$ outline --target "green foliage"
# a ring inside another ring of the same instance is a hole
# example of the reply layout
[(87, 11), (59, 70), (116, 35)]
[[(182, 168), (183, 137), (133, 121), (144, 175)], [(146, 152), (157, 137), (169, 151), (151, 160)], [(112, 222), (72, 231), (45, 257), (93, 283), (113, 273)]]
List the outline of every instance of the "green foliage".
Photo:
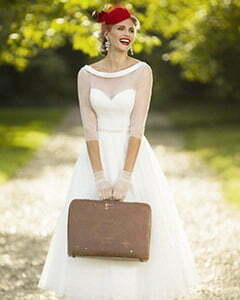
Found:
[(223, 191), (227, 200), (234, 204), (238, 208), (240, 208), (240, 135), (239, 137), (240, 124), (239, 120), (240, 110), (239, 104), (234, 106), (227, 104), (220, 106), (209, 105), (207, 106), (199, 104), (192, 107), (183, 107), (176, 110), (166, 111), (166, 112), (171, 119), (178, 130), (182, 133), (185, 138), (184, 150), (193, 153), (206, 162), (217, 174), (217, 179), (222, 185)]
[(240, 41), (239, 37), (240, 19), (240, 1), (183, 1), (177, 2), (173, 1), (169, 1), (163, 9), (163, 20), (156, 21), (156, 26), (169, 41), (170, 50), (168, 53), (169, 60), (173, 63), (180, 64), (182, 68), (182, 75), (186, 78), (191, 81), (197, 80), (203, 83), (212, 82), (219, 91), (218, 97), (223, 98), (227, 96), (237, 99), (239, 98), (239, 86), (238, 79), (240, 60)]
[[(29, 62), (29, 58), (36, 55), (41, 48), (56, 48), (64, 45), (69, 38), (72, 43), (73, 49), (82, 51), (90, 56), (96, 56), (99, 54), (98, 50), (100, 45), (96, 35), (100, 28), (100, 24), (92, 20), (91, 16), (91, 12), (96, 9), (102, 9), (102, 2), (95, 0), (95, 1), (57, 0), (53, 1), (47, 0), (43, 0), (29, 3), (21, 3), (15, 2), (15, 5), (10, 5), (6, 2), (0, 13), (0, 19), (4, 21), (4, 32), (1, 30), (0, 62), (15, 65), (18, 70), (24, 70)], [(145, 33), (146, 29), (150, 23), (150, 17), (145, 18), (143, 14), (139, 16), (144, 22), (143, 31), (140, 31), (137, 39), (134, 45), (134, 51), (139, 52), (145, 49), (148, 53), (154, 45), (160, 45), (160, 41), (153, 35), (149, 35)], [(148, 9), (144, 10), (149, 17)]]
[(64, 109), (49, 108), (45, 109), (41, 108), (36, 109), (34, 108), (18, 108), (16, 109), (12, 108), (10, 109), (1, 109), (0, 114), (0, 166), (1, 164), (0, 173), (0, 184), (4, 183), (8, 179), (13, 176), (17, 169), (25, 164), (26, 162), (34, 153), (48, 138), (56, 126), (66, 113)]
[[(75, 56), (77, 56), (74, 65), (68, 57), (74, 58), (70, 45), (67, 48), (55, 50), (51, 49), (41, 50), (39, 54), (31, 59), (29, 66), (24, 72), (19, 72), (11, 65), (6, 65), (1, 67), (0, 93), (1, 103), (1, 107), (17, 107), (38, 106), (47, 107), (56, 106), (58, 107), (67, 105), (77, 100), (76, 95), (76, 74), (82, 59), (81, 53), (76, 52)], [(65, 52), (63, 57), (61, 51)], [(79, 62), (77, 65), (76, 61)]]
[[(240, 19), (240, 0), (225, 0), (221, 1), (213, 0), (148, 0), (144, 2), (139, 0), (132, 0), (131, 4), (127, 1), (121, 1), (128, 6), (140, 20), (141, 28), (137, 35), (133, 48), (135, 54), (145, 53), (150, 54), (154, 48), (160, 46), (163, 38), (168, 41), (168, 50), (164, 55), (164, 60), (181, 66), (181, 76), (190, 81), (198, 81), (204, 84), (211, 82), (219, 98), (231, 98), (239, 99), (239, 88), (238, 79), (240, 60), (240, 41), (239, 37)], [(64, 46), (67, 41), (71, 42), (73, 49), (78, 50), (91, 57), (98, 57), (100, 44), (96, 37), (101, 25), (92, 20), (91, 11), (105, 9), (106, 2), (96, 0), (91, 1), (67, 0), (42, 0), (40, 1), (27, 1), (1, 2), (0, 19), (2, 25), (0, 29), (0, 63), (12, 64), (19, 70), (24, 70), (29, 63), (31, 57), (35, 56), (41, 49), (56, 48)], [(163, 58), (158, 57), (158, 62)], [(119, 1), (109, 1), (114, 3)]]

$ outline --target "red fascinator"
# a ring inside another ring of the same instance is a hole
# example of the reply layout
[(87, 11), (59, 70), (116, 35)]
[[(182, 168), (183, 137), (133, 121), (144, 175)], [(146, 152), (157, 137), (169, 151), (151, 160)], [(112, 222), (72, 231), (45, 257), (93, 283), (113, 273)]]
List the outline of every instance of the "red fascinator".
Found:
[(104, 22), (107, 24), (114, 24), (119, 22), (132, 16), (133, 16), (129, 10), (125, 8), (121, 7), (118, 7), (114, 8), (109, 11), (105, 11), (103, 10), (99, 12), (94, 11), (92, 15), (96, 17), (96, 21), (99, 22)]

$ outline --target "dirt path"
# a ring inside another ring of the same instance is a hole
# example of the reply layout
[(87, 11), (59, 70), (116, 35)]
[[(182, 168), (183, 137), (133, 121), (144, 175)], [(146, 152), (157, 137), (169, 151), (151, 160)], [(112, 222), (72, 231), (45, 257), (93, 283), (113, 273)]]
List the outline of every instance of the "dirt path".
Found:
[[(0, 231), (0, 252), (1, 256), (0, 283), (0, 299), (48, 300), (57, 299), (53, 293), (41, 290), (36, 287), (47, 251), (50, 237), (57, 217), (63, 205), (74, 164), (78, 157), (79, 150), (83, 139), (81, 134), (79, 110), (74, 108), (49, 140), (23, 168), (8, 182), (0, 187), (0, 210), (1, 214)], [(240, 249), (238, 244), (240, 239), (240, 212), (236, 212), (227, 204), (223, 201), (220, 187), (214, 172), (210, 171), (203, 163), (182, 150), (183, 144), (183, 139), (172, 130), (168, 120), (158, 114), (153, 114), (149, 116), (147, 137), (157, 154), (163, 169), (168, 178), (176, 197), (177, 206), (182, 217), (194, 252), (202, 281), (203, 287), (199, 293), (184, 299), (188, 300), (225, 299), (240, 299)]]

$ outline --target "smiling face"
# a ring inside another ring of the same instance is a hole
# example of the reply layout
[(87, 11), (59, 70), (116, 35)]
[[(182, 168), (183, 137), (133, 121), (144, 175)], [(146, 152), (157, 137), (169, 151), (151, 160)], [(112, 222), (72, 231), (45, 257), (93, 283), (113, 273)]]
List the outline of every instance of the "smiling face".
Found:
[(111, 46), (110, 45), (111, 50), (116, 50), (125, 51), (127, 52), (131, 47), (131, 46), (135, 39), (136, 33), (136, 28), (133, 22), (130, 18), (128, 18), (111, 26), (111, 27), (110, 31), (106, 32), (105, 35), (109, 38)]

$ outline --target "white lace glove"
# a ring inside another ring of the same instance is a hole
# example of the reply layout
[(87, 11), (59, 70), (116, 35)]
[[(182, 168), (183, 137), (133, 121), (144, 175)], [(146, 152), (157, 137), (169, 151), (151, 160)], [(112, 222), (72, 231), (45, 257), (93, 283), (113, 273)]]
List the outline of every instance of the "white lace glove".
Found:
[(96, 186), (97, 191), (101, 200), (111, 198), (112, 196), (112, 191), (113, 187), (111, 183), (106, 179), (104, 174), (104, 170), (100, 170), (102, 171), (98, 171), (94, 172), (94, 174)]
[(120, 173), (119, 177), (117, 181), (113, 186), (113, 198), (115, 198), (117, 200), (122, 200), (125, 198), (129, 188), (131, 184), (131, 173), (133, 172), (127, 172), (129, 171), (122, 170)]

